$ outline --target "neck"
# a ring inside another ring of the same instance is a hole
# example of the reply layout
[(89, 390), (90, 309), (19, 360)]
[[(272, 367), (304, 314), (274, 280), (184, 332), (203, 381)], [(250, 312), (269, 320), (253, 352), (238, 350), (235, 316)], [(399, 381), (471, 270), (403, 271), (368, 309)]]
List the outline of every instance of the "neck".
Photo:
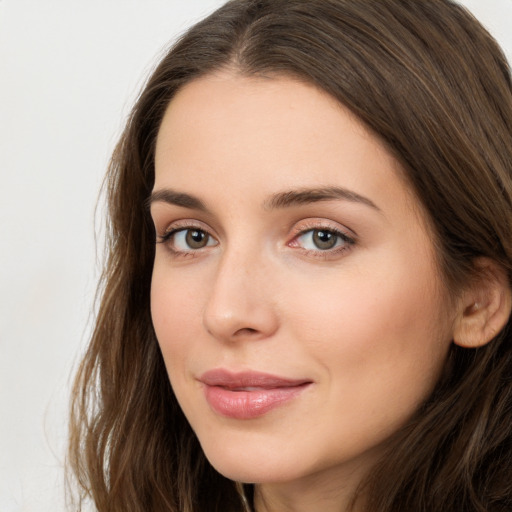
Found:
[(263, 484), (256, 484), (254, 492), (254, 511), (259, 512), (319, 512), (360, 512), (362, 499), (356, 495), (358, 486), (361, 481), (361, 474), (353, 474), (338, 478), (330, 472), (328, 480), (323, 474), (312, 475), (294, 482)]

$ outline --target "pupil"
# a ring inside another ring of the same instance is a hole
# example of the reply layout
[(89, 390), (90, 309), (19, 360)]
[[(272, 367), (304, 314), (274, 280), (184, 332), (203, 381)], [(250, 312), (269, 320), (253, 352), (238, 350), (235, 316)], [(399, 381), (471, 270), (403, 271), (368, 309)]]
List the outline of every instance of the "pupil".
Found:
[(320, 249), (329, 249), (334, 247), (336, 243), (337, 239), (336, 235), (328, 231), (324, 231), (316, 230), (313, 235), (313, 240), (315, 245)]
[(186, 237), (186, 241), (190, 248), (200, 248), (206, 245), (207, 238), (205, 233), (201, 231), (197, 230), (188, 230)]

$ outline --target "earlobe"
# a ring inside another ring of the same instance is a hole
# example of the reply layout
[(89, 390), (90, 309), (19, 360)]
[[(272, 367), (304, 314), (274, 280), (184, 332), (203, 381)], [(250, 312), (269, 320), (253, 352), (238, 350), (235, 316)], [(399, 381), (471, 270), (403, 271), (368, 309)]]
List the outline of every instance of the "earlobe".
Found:
[(475, 348), (483, 346), (491, 341), (505, 326), (511, 314), (512, 300), (512, 295), (507, 274), (499, 264), (487, 258), (479, 258), (476, 262), (477, 275), (469, 287), (463, 293), (461, 297), (458, 314), (454, 331), (454, 343), (464, 348)]

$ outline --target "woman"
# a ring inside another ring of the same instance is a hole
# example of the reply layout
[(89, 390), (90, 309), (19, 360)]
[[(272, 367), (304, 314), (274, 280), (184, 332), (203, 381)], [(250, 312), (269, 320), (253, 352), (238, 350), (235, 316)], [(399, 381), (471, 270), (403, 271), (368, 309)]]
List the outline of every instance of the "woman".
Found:
[(512, 507), (512, 350), (510, 327), (512, 255), (512, 88), (508, 64), (493, 39), (464, 9), (450, 1), (233, 0), (187, 32), (160, 63), (143, 90), (114, 155), (108, 177), (110, 220), (108, 259), (102, 282), (102, 299), (94, 334), (76, 380), (71, 435), (71, 463), (83, 489), (99, 511), (312, 511), (509, 511)]

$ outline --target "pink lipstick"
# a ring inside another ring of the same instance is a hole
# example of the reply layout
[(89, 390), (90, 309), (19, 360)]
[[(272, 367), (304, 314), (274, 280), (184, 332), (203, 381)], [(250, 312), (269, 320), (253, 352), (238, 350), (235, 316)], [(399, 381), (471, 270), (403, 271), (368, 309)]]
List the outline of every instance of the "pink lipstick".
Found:
[(205, 397), (208, 403), (214, 411), (223, 416), (236, 419), (252, 419), (263, 415), (275, 408), (291, 400), (297, 396), (313, 382), (305, 379), (294, 380), (258, 372), (247, 372), (233, 373), (223, 369), (216, 369), (204, 373), (198, 380), (204, 384)]

